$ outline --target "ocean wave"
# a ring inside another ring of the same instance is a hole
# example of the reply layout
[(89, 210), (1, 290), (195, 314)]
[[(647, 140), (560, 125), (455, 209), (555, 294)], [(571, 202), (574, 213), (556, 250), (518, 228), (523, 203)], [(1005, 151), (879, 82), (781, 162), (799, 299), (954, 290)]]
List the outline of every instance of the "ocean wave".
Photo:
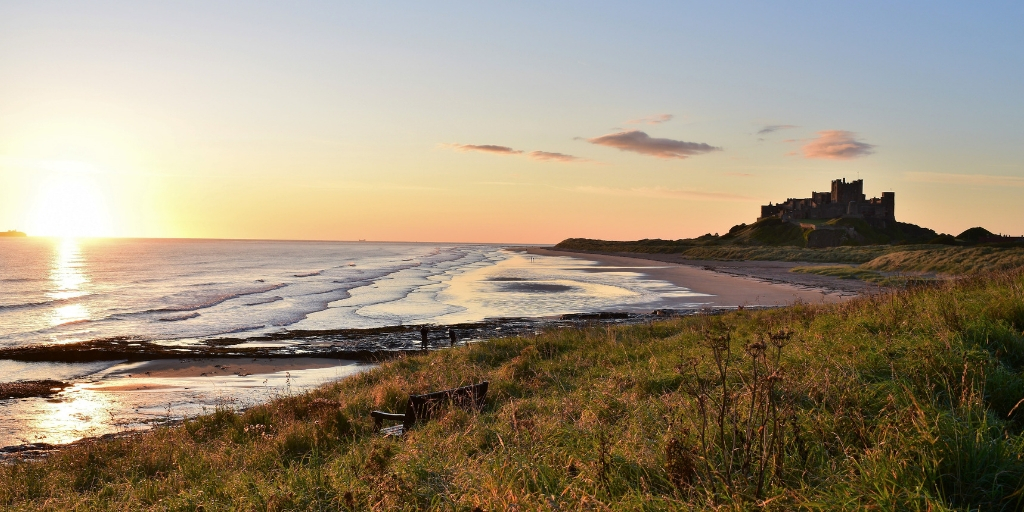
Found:
[(89, 319), (76, 319), (78, 320), (73, 320), (56, 324), (52, 327), (61, 327), (61, 328), (69, 326), (85, 324), (93, 322), (93, 320)]
[[(229, 335), (261, 330), (263, 326), (244, 326), (207, 336), (195, 344), (143, 340), (136, 337), (118, 336), (60, 345), (38, 345), (0, 348), (0, 360), (70, 362), (122, 360), (137, 361), (191, 357), (265, 357), (303, 355), (377, 360), (409, 350), (422, 350), (420, 324), (369, 328), (302, 330), (288, 330), (268, 334), (233, 337)], [(457, 333), (460, 342), (535, 333), (542, 329), (595, 324), (639, 324), (669, 315), (697, 314), (701, 309), (665, 310), (648, 314), (605, 312), (563, 315), (559, 318), (494, 318), (481, 321), (431, 326), (428, 331), (429, 347), (434, 348), (450, 346), (447, 330), (451, 329)]]
[(254, 306), (259, 305), (266, 304), (278, 301), (283, 300), (283, 298), (279, 296), (275, 296), (261, 299), (251, 302), (244, 304), (247, 306)]
[(68, 303), (82, 298), (85, 295), (77, 295), (79, 296), (72, 297), (22, 303), (6, 304), (0, 304), (0, 311), (11, 310), (24, 309), (54, 305)]
[(239, 290), (218, 294), (203, 298), (198, 301), (193, 303), (146, 310), (131, 314), (146, 314), (175, 312), (194, 311), (211, 307), (232, 299), (244, 296), (268, 292), (285, 287), (287, 284), (280, 283), (271, 285)]
[(193, 312), (186, 314), (182, 315), (159, 318), (158, 321), (168, 322), (179, 321), (195, 318), (201, 316), (199, 312)]

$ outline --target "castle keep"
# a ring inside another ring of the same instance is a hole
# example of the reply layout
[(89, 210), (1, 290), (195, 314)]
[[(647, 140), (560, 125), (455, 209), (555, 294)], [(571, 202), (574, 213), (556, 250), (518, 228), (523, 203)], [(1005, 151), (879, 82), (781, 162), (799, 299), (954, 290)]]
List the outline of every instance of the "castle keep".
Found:
[(831, 192), (813, 192), (810, 198), (791, 198), (783, 203), (762, 205), (759, 220), (773, 217), (788, 221), (798, 221), (804, 219), (830, 219), (843, 217), (861, 218), (876, 226), (884, 228), (888, 222), (895, 222), (894, 211), (894, 192), (883, 192), (881, 198), (867, 199), (863, 192), (863, 180), (859, 179), (848, 183), (845, 179), (832, 181)]

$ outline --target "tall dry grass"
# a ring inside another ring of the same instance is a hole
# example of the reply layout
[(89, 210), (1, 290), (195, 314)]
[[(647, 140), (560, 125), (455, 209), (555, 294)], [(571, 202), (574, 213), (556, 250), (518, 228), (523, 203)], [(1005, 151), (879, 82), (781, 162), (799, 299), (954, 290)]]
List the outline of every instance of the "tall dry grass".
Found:
[[(134, 437), (67, 449), (44, 461), (0, 466), (0, 506), (10, 509), (309, 510), (463, 510), (640, 509), (1017, 510), (1024, 507), (1024, 405), (1024, 273), (979, 276), (872, 296), (834, 305), (801, 304), (771, 311), (741, 311), (716, 317), (690, 317), (645, 325), (554, 330), (534, 337), (506, 338), (389, 362), (366, 373), (300, 396), (285, 397), (242, 413), (222, 411)], [(399, 439), (384, 439), (372, 433), (371, 409), (401, 410), (408, 395), (486, 380), (492, 382), (487, 404), (480, 413), (453, 409)]]

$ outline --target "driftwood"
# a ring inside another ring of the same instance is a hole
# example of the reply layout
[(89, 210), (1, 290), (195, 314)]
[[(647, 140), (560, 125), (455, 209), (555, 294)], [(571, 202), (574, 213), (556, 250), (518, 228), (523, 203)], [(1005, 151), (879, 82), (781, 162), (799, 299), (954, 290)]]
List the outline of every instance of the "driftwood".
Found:
[[(385, 435), (401, 436), (419, 422), (429, 421), (432, 415), (443, 406), (449, 404), (464, 408), (479, 409), (483, 405), (489, 383), (485, 381), (477, 384), (420, 395), (410, 395), (404, 414), (399, 414), (376, 411), (371, 412), (371, 416), (374, 420), (375, 430)], [(402, 425), (382, 428), (384, 420), (401, 421)]]

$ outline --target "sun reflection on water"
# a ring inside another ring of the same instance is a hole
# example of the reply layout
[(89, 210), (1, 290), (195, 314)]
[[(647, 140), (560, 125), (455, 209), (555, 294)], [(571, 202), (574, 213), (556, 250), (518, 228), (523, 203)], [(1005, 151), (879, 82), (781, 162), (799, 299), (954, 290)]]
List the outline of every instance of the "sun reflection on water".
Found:
[(33, 416), (31, 431), (35, 433), (33, 442), (43, 442), (55, 444), (67, 443), (84, 437), (107, 433), (117, 427), (112, 425), (111, 411), (114, 406), (116, 397), (88, 391), (79, 386), (65, 395), (64, 399), (41, 401)]
[[(83, 271), (85, 264), (78, 242), (73, 238), (66, 238), (59, 241), (55, 247), (50, 277), (52, 287), (48, 295), (53, 299), (65, 301), (88, 295), (84, 288), (89, 282), (88, 278)], [(51, 325), (58, 325), (90, 319), (89, 310), (81, 303), (59, 304), (51, 314)]]

